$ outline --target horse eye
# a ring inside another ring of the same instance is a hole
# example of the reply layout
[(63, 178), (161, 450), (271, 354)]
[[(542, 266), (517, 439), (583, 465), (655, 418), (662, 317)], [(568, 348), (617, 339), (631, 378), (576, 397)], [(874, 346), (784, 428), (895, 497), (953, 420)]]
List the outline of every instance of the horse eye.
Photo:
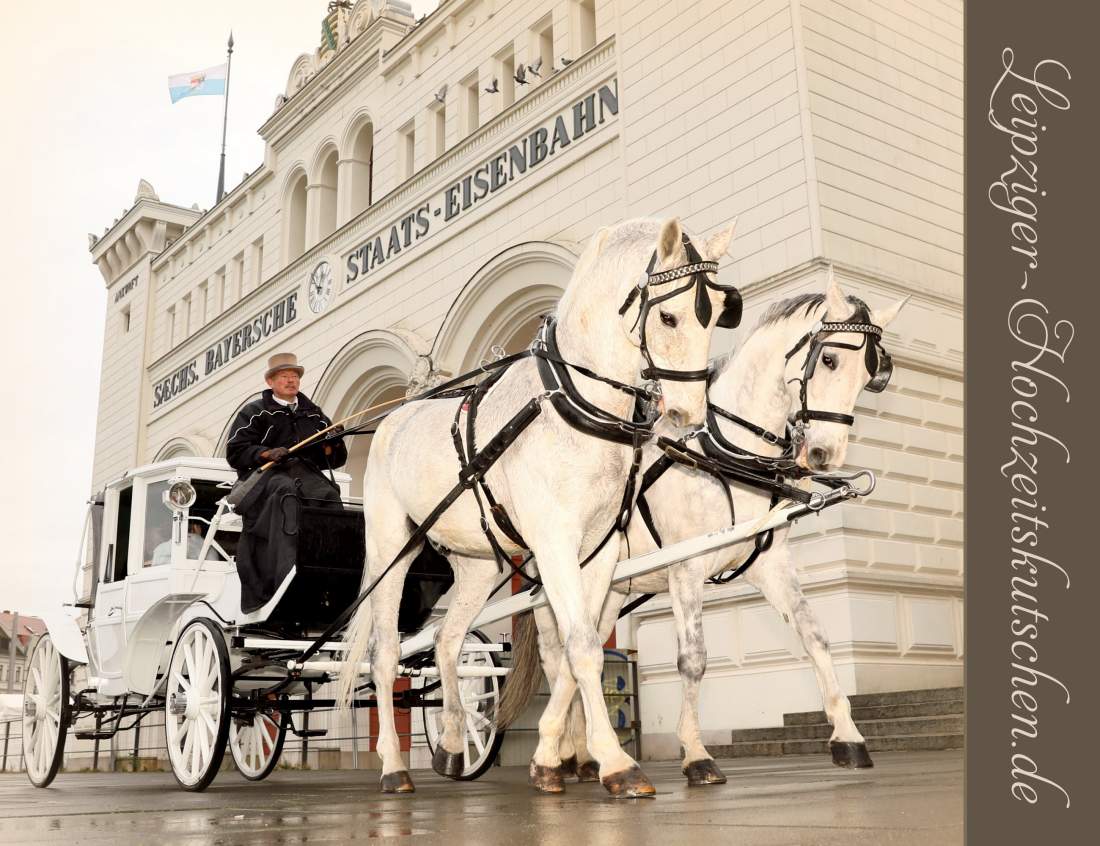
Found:
[(674, 329), (677, 325), (677, 318), (674, 316), (662, 310), (660, 313), (661, 322), (666, 326)]
[(821, 361), (828, 369), (835, 370), (837, 366), (837, 359), (832, 355), (825, 352), (822, 356)]

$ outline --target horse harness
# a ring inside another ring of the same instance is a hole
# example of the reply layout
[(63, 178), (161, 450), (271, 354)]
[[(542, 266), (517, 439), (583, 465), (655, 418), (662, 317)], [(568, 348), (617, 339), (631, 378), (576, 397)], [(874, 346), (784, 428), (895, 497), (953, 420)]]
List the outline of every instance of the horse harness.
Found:
[[(881, 345), (882, 329), (870, 321), (869, 307), (860, 300), (855, 300), (856, 310), (849, 320), (837, 322), (818, 321), (785, 355), (787, 362), (809, 343), (800, 384), (800, 410), (790, 417), (786, 434), (778, 435), (708, 401), (706, 423), (678, 440), (659, 438), (658, 443), (664, 454), (645, 471), (638, 493), (637, 508), (649, 532), (659, 547), (664, 545), (645, 496), (650, 487), (675, 463), (708, 473), (720, 484), (726, 496), (732, 525), (736, 518), (729, 482), (734, 481), (769, 492), (771, 508), (784, 496), (814, 508), (823, 504), (823, 496), (788, 484), (783, 479), (810, 477), (833, 487), (840, 481), (799, 468), (793, 460), (807, 424), (813, 420), (854, 425), (854, 415), (809, 409), (807, 402), (808, 383), (815, 373), (817, 361), (826, 348), (865, 349), (865, 365), (871, 377), (864, 388), (875, 393), (883, 391), (889, 382), (893, 370), (892, 359)], [(745, 429), (767, 443), (782, 448), (780, 456), (769, 457), (737, 447), (723, 435), (718, 424), (719, 416)], [(736, 568), (708, 579), (711, 583), (726, 584), (741, 575), (771, 546), (774, 532), (770, 529), (756, 535), (753, 549), (748, 558)], [(854, 345), (825, 341), (825, 337), (838, 331), (864, 334), (862, 344)], [(688, 440), (698, 441), (702, 455), (689, 449)], [(626, 609), (631, 611), (641, 603), (632, 601)]]
[[(480, 523), (501, 572), (507, 567), (538, 588), (542, 585), (523, 572), (522, 565), (514, 563), (497, 540), (485, 512), (484, 499), (499, 529), (523, 550), (529, 548), (485, 482), (485, 475), (503, 453), (540, 414), (546, 399), (570, 426), (588, 435), (632, 446), (632, 459), (620, 511), (613, 526), (581, 565), (585, 566), (618, 530), (624, 532), (633, 510), (633, 498), (644, 443), (653, 437), (659, 386), (641, 388), (604, 377), (583, 366), (563, 360), (557, 347), (553, 319), (546, 319), (532, 348), (483, 364), (478, 371), (460, 375), (414, 399), (463, 397), (450, 430), (460, 464), (459, 481), (421, 522), (389, 564), (301, 656), (304, 663), (345, 626), (355, 611), (396, 564), (427, 540), (429, 530), (464, 491), (472, 489), (480, 511)], [(658, 379), (689, 381), (706, 380), (709, 370), (677, 371), (656, 366), (648, 349), (645, 325), (652, 306), (695, 288), (695, 315), (702, 325), (708, 326), (712, 311), (707, 288), (725, 292), (725, 301), (716, 325), (733, 329), (741, 322), (742, 302), (738, 288), (710, 282), (706, 274), (717, 272), (718, 263), (704, 261), (685, 233), (681, 238), (689, 264), (653, 274), (659, 258), (655, 249), (644, 274), (625, 299), (618, 313), (623, 316), (635, 300), (639, 299), (640, 348), (647, 366), (641, 371), (642, 378), (655, 383)], [(531, 398), (480, 450), (475, 443), (474, 430), (478, 405), (509, 366), (526, 357), (534, 357), (545, 392)], [(633, 395), (647, 409), (628, 420), (612, 414), (587, 401), (574, 386), (569, 369)], [(686, 277), (691, 277), (687, 284), (654, 298), (649, 289)], [(490, 376), (474, 386), (461, 386), (482, 371)], [(345, 429), (338, 437), (367, 431), (366, 425)], [(462, 410), (467, 411), (464, 444), (460, 422)]]

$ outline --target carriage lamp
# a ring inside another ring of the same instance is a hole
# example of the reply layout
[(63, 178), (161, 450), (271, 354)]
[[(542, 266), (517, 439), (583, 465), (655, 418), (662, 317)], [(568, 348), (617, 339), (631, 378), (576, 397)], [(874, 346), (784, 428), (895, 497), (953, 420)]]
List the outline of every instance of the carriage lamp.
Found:
[(163, 502), (170, 508), (181, 511), (189, 508), (195, 501), (197, 495), (193, 486), (186, 480), (173, 480), (168, 489), (163, 494)]

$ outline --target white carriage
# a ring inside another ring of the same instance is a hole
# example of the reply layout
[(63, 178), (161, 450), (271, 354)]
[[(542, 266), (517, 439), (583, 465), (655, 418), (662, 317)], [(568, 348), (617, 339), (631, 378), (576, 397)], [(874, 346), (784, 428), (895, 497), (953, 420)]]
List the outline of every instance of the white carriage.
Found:
[[(180, 458), (141, 467), (108, 484), (89, 504), (74, 588), (80, 619), (62, 608), (46, 616), (47, 629), (34, 648), (25, 685), (23, 722), (24, 756), (28, 775), (35, 786), (48, 786), (61, 766), (67, 733), (81, 717), (94, 717), (95, 728), (75, 731), (78, 738), (105, 739), (156, 712), (163, 712), (169, 763), (178, 782), (187, 790), (204, 790), (218, 773), (227, 744), (238, 772), (250, 781), (264, 779), (277, 765), (287, 733), (305, 737), (325, 734), (302, 726), (301, 714), (335, 704), (313, 696), (339, 662), (318, 660), (295, 667), (293, 659), (334, 620), (360, 588), (364, 551), (361, 509), (348, 497), (349, 476), (335, 474), (343, 502), (335, 509), (297, 501), (297, 531), (322, 540), (299, 548), (326, 549), (323, 561), (301, 555), (265, 605), (249, 614), (241, 613), (241, 583), (234, 560), (243, 523), (223, 499), (237, 476), (222, 459)], [(503, 737), (489, 718), (507, 671), (499, 661), (503, 647), (472, 631), (460, 659), (470, 727), (463, 779), (477, 778), (493, 763)], [(402, 673), (420, 680), (394, 704), (422, 709), (429, 746), (438, 734), (435, 709), (440, 705), (431, 638), (420, 638), (404, 655)], [(406, 583), (401, 625), (410, 634), (420, 629), (451, 580), (449, 571), (416, 572)], [(361, 688), (355, 707), (374, 706), (369, 680)], [(87, 684), (76, 690), (73, 670), (84, 664)], [(332, 642), (319, 652), (337, 652), (340, 644)]]

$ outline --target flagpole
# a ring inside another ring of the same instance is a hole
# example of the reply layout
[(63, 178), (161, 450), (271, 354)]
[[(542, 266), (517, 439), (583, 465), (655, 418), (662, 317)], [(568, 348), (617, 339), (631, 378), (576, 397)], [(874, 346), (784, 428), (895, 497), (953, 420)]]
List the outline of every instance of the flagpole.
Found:
[(218, 181), (216, 197), (216, 202), (220, 202), (225, 194), (225, 163), (226, 135), (231, 65), (234, 42), (231, 31), (228, 41), (227, 63), (225, 87), (223, 122), (223, 130)]

